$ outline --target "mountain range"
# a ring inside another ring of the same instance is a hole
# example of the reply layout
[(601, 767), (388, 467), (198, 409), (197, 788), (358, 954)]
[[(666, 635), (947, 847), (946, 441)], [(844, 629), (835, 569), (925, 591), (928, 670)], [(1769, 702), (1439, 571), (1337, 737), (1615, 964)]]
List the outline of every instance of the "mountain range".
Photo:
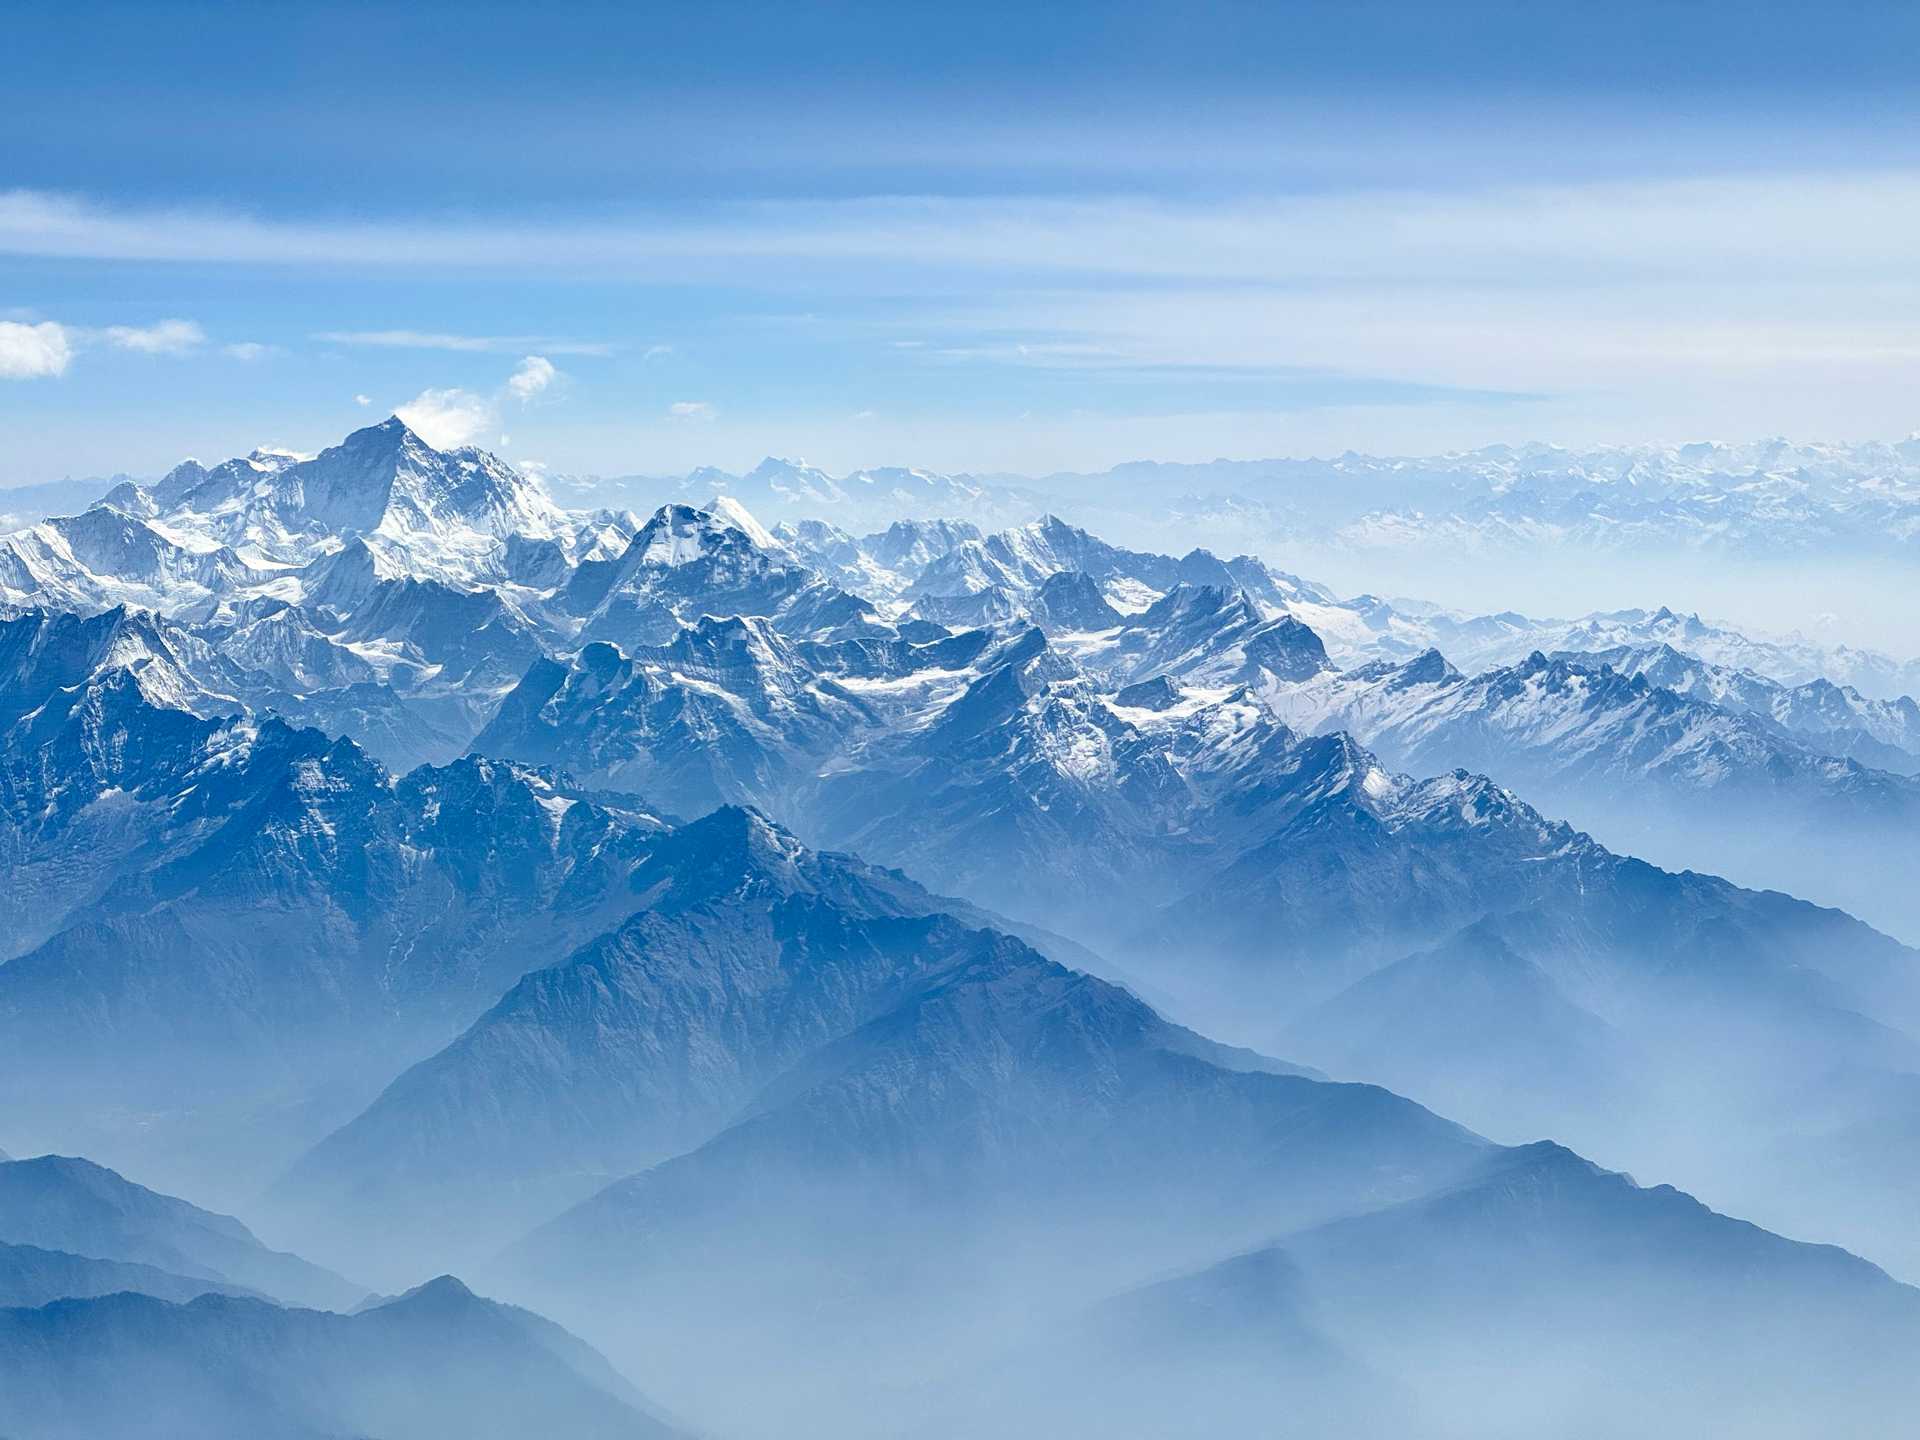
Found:
[(1236, 533), (1267, 546), (1314, 541), (1374, 555), (1438, 547), (1495, 551), (1546, 545), (1599, 554), (1655, 548), (1739, 557), (1793, 555), (1904, 556), (1920, 531), (1920, 438), (1889, 444), (1795, 444), (1776, 439), (1751, 443), (1570, 449), (1548, 445), (1501, 445), (1425, 457), (1364, 455), (1192, 463), (1128, 462), (1100, 472), (1057, 472), (1041, 476), (948, 474), (905, 468), (862, 470), (838, 477), (803, 461), (769, 457), (744, 475), (703, 467), (680, 479), (554, 477), (555, 489), (583, 508), (613, 503), (643, 508), (726, 493), (772, 519), (825, 519), (846, 529), (901, 517), (965, 519), (986, 526), (1031, 520), (1048, 508), (1069, 508), (1117, 532)]
[[(114, 1117), (125, 1141), (144, 1136), (175, 1154), (142, 1157), (143, 1170), (189, 1159), (149, 1127), (155, 1109), (204, 1126), (198, 1163), (248, 1149), (255, 1165), (280, 1163), (303, 1127), (364, 1103), (385, 1077), (365, 1070), (437, 1048), (515, 980), (542, 946), (566, 947), (611, 925), (628, 907), (627, 874), (662, 821), (627, 799), (596, 800), (560, 778), (474, 757), (396, 779), (352, 743), (267, 716), (199, 715), (170, 703), (191, 691), (154, 621), (117, 610), (87, 619), (32, 613), (5, 623), (9, 654), (22, 661), (6, 691), (14, 711), (0, 770), (0, 847), (12, 870), (4, 932), (13, 957), (0, 967), (0, 1065), (13, 1094), (49, 1108), (33, 1133), (49, 1146), (85, 1115)], [(75, 1134), (97, 1150), (103, 1138), (92, 1124)], [(67, 661), (98, 661), (76, 681)]]
[(237, 1220), (148, 1189), (85, 1159), (50, 1156), (0, 1162), (0, 1423), (11, 1436), (141, 1435), (255, 1436), (524, 1434), (539, 1426), (572, 1436), (664, 1437), (678, 1433), (591, 1347), (533, 1312), (480, 1299), (448, 1275), (394, 1298), (377, 1296), (292, 1254), (270, 1250)]
[[(1824, 899), (1902, 933), (1914, 790), (1914, 702), (1787, 668), (1805, 656), (1662, 610), (1550, 623), (1339, 595), (1252, 557), (1126, 549), (1048, 514), (995, 530), (1000, 490), (908, 471), (835, 479), (793, 464), (690, 477), (648, 514), (566, 511), (540, 483), (480, 450), (437, 451), (391, 419), (310, 458), (276, 451), (117, 487), (95, 508), (9, 537), (0, 551), (0, 863), (0, 1077), (11, 1147), (95, 1157), (0, 1162), (0, 1363), (0, 1434), (163, 1433), (114, 1377), (147, 1376), (211, 1434), (665, 1434), (680, 1429), (567, 1332), (443, 1277), (388, 1301), (97, 1162), (247, 1211), (278, 1242), (395, 1291), (452, 1268), (587, 1335), (659, 1400), (726, 1434), (1167, 1433), (1205, 1411), (1209, 1433), (1267, 1434), (1275, 1412), (1360, 1435), (1694, 1432), (1720, 1416), (1762, 1435), (1905, 1413), (1916, 1294), (1822, 1237), (1919, 1274), (1904, 1206), (1920, 1171), (1909, 1114), (1920, 1063), (1920, 955)], [(1738, 456), (1682, 454), (1662, 474), (1578, 472), (1679, 515)], [(1485, 514), (1577, 485), (1570, 460), (1512, 456)], [(1803, 491), (1859, 519), (1843, 463)]]
[[(366, 1290), (297, 1256), (267, 1249), (242, 1222), (133, 1183), (111, 1170), (79, 1157), (46, 1156), (0, 1162), (0, 1242), (16, 1262), (24, 1251), (115, 1267), (116, 1289), (135, 1290), (168, 1299), (188, 1299), (204, 1291), (271, 1297), (285, 1302), (345, 1309), (365, 1299)], [(164, 1281), (171, 1294), (149, 1287), (156, 1280)], [(10, 1279), (21, 1273), (9, 1264)]]
[(540, 1317), (476, 1297), (455, 1279), (447, 1276), (354, 1315), (286, 1308), (259, 1299), (208, 1293), (181, 1304), (137, 1292), (62, 1299), (32, 1309), (0, 1309), (0, 1367), (9, 1382), (0, 1395), (0, 1421), (11, 1435), (50, 1440), (98, 1436), (322, 1436), (365, 1433), (396, 1437), (565, 1435), (586, 1440), (662, 1440), (679, 1432), (635, 1400), (599, 1355)]
[[(1548, 446), (1495, 446), (1446, 456), (1121, 465), (1107, 472), (1022, 478), (883, 468), (836, 477), (802, 462), (769, 458), (743, 476), (705, 467), (677, 480), (550, 478), (542, 485), (478, 451), (451, 452), (443, 463), (415, 438), (412, 458), (355, 470), (404, 427), (392, 420), (313, 458), (267, 449), (211, 469), (189, 461), (158, 482), (76, 482), (0, 493), (22, 497), (18, 515), (36, 520), (107, 493), (108, 506), (183, 534), (200, 556), (173, 556), (174, 565), (217, 563), (223, 539), (257, 561), (277, 549), (296, 560), (309, 552), (286, 534), (363, 530), (411, 551), (415, 568), (449, 576), (482, 562), (506, 526), (523, 530), (508, 568), (524, 581), (557, 560), (619, 545), (605, 518), (725, 497), (772, 522), (852, 536), (884, 534), (895, 520), (956, 523), (982, 534), (1058, 511), (1134, 543), (1174, 535), (1194, 544), (1278, 550), (1303, 545), (1386, 563), (1397, 549), (1513, 553), (1516, 546), (1603, 557), (1632, 552), (1724, 557), (1902, 557), (1920, 529), (1920, 441), (1868, 445), (1712, 444), (1571, 451)], [(1603, 649), (1628, 639), (1564, 644), (1552, 631), (1630, 626), (1657, 643), (1661, 626), (1689, 631), (1681, 650), (1795, 685), (1823, 676), (1880, 700), (1920, 691), (1920, 661), (1800, 639), (1769, 641), (1659, 610), (1611, 612), (1573, 621), (1460, 615), (1362, 596), (1363, 604), (1317, 627), (1336, 656), (1404, 659), (1434, 643), (1467, 668), (1512, 663), (1533, 649)], [(0, 600), (47, 594), (84, 565), (59, 530), (42, 526), (11, 538), (0, 558)], [(1528, 632), (1515, 650), (1471, 652), (1473, 631), (1498, 632), (1506, 621)], [(110, 584), (111, 598), (139, 600), (130, 575)], [(1371, 620), (1381, 650), (1362, 656)], [(549, 494), (578, 508), (569, 523)]]
[[(1676, 655), (1533, 653), (1520, 663), (1466, 677), (1435, 650), (1399, 665), (1381, 662), (1338, 673), (1326, 671), (1265, 692), (1272, 711), (1302, 730), (1353, 733), (1394, 766), (1419, 771), (1451, 767), (1493, 770), (1532, 800), (1626, 850), (1677, 867), (1709, 855), (1716, 870), (1744, 883), (1786, 890), (1845, 907), (1898, 934), (1920, 934), (1920, 913), (1899, 881), (1920, 865), (1920, 776), (1902, 770), (1880, 770), (1826, 748), (1837, 737), (1859, 748), (1866, 735), (1789, 729), (1793, 693), (1753, 680), (1723, 701), (1708, 697), (1725, 675)], [(1777, 695), (1781, 709), (1760, 708)]]

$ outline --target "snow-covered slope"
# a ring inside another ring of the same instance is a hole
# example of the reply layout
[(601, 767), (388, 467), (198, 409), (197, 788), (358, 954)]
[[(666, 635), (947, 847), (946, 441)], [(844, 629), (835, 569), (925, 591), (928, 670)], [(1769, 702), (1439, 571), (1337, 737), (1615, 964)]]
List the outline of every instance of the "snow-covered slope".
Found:
[[(1845, 907), (1900, 935), (1920, 935), (1920, 917), (1899, 877), (1920, 863), (1920, 779), (1871, 767), (1821, 749), (1821, 737), (1788, 733), (1774, 716), (1665, 688), (1643, 667), (1629, 673), (1581, 656), (1542, 656), (1468, 677), (1431, 651), (1403, 664), (1377, 663), (1344, 672), (1326, 672), (1264, 692), (1276, 716), (1306, 731), (1354, 733), (1396, 765), (1420, 772), (1457, 766), (1490, 771), (1552, 812), (1567, 816), (1620, 848), (1672, 865), (1710, 867), (1741, 882), (1777, 888)], [(1700, 667), (1669, 660), (1663, 667), (1710, 690), (1717, 678)]]
[[(1594, 653), (1662, 646), (1724, 669), (1749, 671), (1788, 687), (1824, 679), (1882, 700), (1920, 692), (1920, 661), (1904, 661), (1870, 650), (1826, 645), (1798, 636), (1776, 637), (1751, 633), (1662, 607), (1651, 611), (1636, 609), (1596, 613), (1572, 620), (1531, 619), (1513, 614), (1465, 618), (1434, 614), (1420, 630), (1459, 664), (1472, 670), (1515, 663), (1533, 651)], [(1386, 651), (1367, 658), (1388, 658)]]
[(1570, 659), (1591, 666), (1607, 665), (1622, 673), (1642, 676), (1662, 688), (1776, 725), (1781, 733), (1823, 753), (1851, 757), (1873, 767), (1908, 773), (1920, 771), (1920, 706), (1908, 695), (1886, 700), (1870, 699), (1852, 686), (1837, 685), (1823, 677), (1790, 686), (1748, 670), (1713, 664), (1663, 642), (1589, 652), (1562, 652)]
[(389, 418), (312, 457), (262, 450), (207, 471), (189, 461), (149, 490), (127, 486), (108, 494), (105, 506), (148, 517), (169, 532), (224, 544), (265, 566), (302, 565), (353, 537), (398, 553), (414, 573), (456, 579), (499, 573), (501, 552), (509, 536), (546, 541), (571, 534), (570, 521), (536, 481), (479, 449), (436, 451), (397, 418)]

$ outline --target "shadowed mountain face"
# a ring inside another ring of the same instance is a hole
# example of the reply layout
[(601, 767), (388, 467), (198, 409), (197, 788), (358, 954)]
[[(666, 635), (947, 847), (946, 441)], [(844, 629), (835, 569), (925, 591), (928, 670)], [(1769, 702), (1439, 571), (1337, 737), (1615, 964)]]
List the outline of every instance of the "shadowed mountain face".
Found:
[[(769, 1228), (753, 1227), (776, 1249), (784, 1231), (843, 1227), (851, 1244), (892, 1199), (911, 1200), (902, 1213), (944, 1212), (961, 1227), (1020, 1214), (1041, 1194), (1051, 1199), (1031, 1212), (1038, 1230), (1106, 1215), (1127, 1219), (1185, 1207), (1194, 1233), (1208, 1225), (1273, 1225), (1275, 1215), (1349, 1208), (1458, 1168), (1485, 1146), (1465, 1132), (1372, 1087), (1328, 1085), (1243, 1052), (1225, 1051), (1163, 1020), (1123, 990), (1054, 965), (1014, 942), (1001, 940), (986, 953), (906, 988), (900, 1003), (810, 1056), (760, 1092), (739, 1122), (696, 1150), (612, 1187), (542, 1231), (521, 1253), (524, 1261), (619, 1285), (616, 1271), (585, 1263), (608, 1240), (660, 1235), (641, 1246), (619, 1245), (625, 1264), (643, 1269), (685, 1263), (659, 1227), (701, 1235), (721, 1212), (762, 1214)], [(869, 1196), (857, 1221), (838, 1210), (854, 1190)], [(795, 1198), (808, 1190), (824, 1203), (812, 1212)]]
[(448, 1276), (392, 1301), (352, 1315), (285, 1309), (253, 1299), (208, 1295), (181, 1305), (134, 1293), (58, 1301), (40, 1308), (0, 1310), (1, 1425), (9, 1435), (49, 1440), (105, 1435), (155, 1437), (190, 1434), (216, 1440), (361, 1434), (399, 1437), (567, 1435), (590, 1440), (661, 1440), (677, 1432), (648, 1411), (593, 1351), (535, 1315), (478, 1298)]
[[(734, 1356), (759, 1372), (850, 1397), (828, 1356), (853, 1348), (900, 1375), (937, 1375), (986, 1344), (1004, 1344), (1011, 1315), (1022, 1329), (1057, 1320), (1102, 1294), (1221, 1247), (1428, 1188), (1465, 1172), (1487, 1147), (1475, 1137), (1381, 1090), (1318, 1082), (1172, 1027), (1124, 990), (1053, 965), (1017, 943), (999, 939), (985, 953), (907, 986), (893, 1007), (793, 1066), (743, 1107), (738, 1121), (701, 1146), (603, 1190), (510, 1250), (502, 1279), (629, 1353), (651, 1356), (640, 1378), (675, 1403), (758, 1426), (753, 1397), (728, 1393), (725, 1371), (691, 1339), (709, 1325), (726, 1325)], [(639, 1291), (659, 1297), (681, 1319), (678, 1328), (638, 1320), (620, 1297)]]
[(732, 1120), (770, 1080), (810, 1053), (888, 1009), (914, 983), (1009, 941), (940, 913), (952, 907), (900, 877), (844, 856), (813, 853), (753, 812), (727, 808), (658, 838), (644, 852), (629, 881), (637, 914), (558, 965), (529, 974), (450, 1047), (399, 1076), (370, 1108), (305, 1158), (277, 1193), (316, 1220), (330, 1213), (349, 1224), (378, 1214), (392, 1243), (414, 1222), (447, 1240), (452, 1206), (501, 1241), (599, 1184), (699, 1142)]
[[(723, 1325), (757, 1372), (808, 1374), (850, 1345), (891, 1370), (940, 1376), (947, 1364), (988, 1381), (935, 1408), (943, 1423), (1044, 1426), (1064, 1396), (1034, 1374), (1050, 1357), (1103, 1398), (1063, 1421), (1070, 1433), (1154, 1434), (1196, 1402), (1227, 1433), (1266, 1434), (1275, 1402), (1302, 1416), (1347, 1416), (1359, 1434), (1616, 1433), (1621, 1424), (1686, 1428), (1727, 1412), (1763, 1434), (1801, 1434), (1832, 1406), (1865, 1418), (1911, 1402), (1900, 1354), (1920, 1323), (1920, 1296), (1843, 1251), (1786, 1242), (1664, 1187), (1646, 1191), (1553, 1145), (1491, 1148), (1380, 1091), (1247, 1070), (1184, 1052), (1131, 996), (1013, 953), (926, 982), (897, 1007), (770, 1085), (738, 1124), (697, 1149), (612, 1187), (532, 1235), (507, 1255), (508, 1276), (661, 1369), (646, 1379), (710, 1413), (734, 1413), (706, 1361), (662, 1327), (633, 1324), (623, 1296), (669, 1297), (683, 1319)], [(1228, 1253), (1287, 1232), (1281, 1260), (1254, 1261), (1083, 1315), (1078, 1308), (1186, 1265), (1209, 1242)], [(1796, 1345), (1806, 1315), (1830, 1317), (1836, 1334)]]
[[(456, 1196), (477, 1230), (497, 1232), (496, 1244), (604, 1182), (697, 1145), (752, 1109), (770, 1083), (897, 1007), (926, 982), (1007, 953), (1047, 964), (1017, 940), (977, 927), (969, 911), (849, 857), (811, 852), (755, 812), (727, 809), (659, 837), (634, 873), (635, 901), (648, 907), (558, 965), (528, 975), (453, 1045), (399, 1077), (369, 1109), (302, 1160), (276, 1194), (313, 1224), (381, 1215), (386, 1239), (399, 1245), (409, 1222), (425, 1225), (445, 1242)], [(1256, 1064), (1154, 1019), (1152, 1023), (1194, 1051)]]
[[(597, 802), (548, 776), (476, 758), (394, 779), (352, 744), (270, 719), (204, 718), (156, 701), (151, 689), (163, 655), (137, 669), (91, 666), (74, 685), (48, 676), (0, 761), (0, 851), (16, 857), (6, 911), (19, 952), (0, 968), (0, 1071), (16, 1096), (33, 1098), (30, 1135), (41, 1145), (130, 1143), (147, 1173), (181, 1175), (142, 1148), (143, 1114), (183, 1109), (208, 1125), (200, 1144), (229, 1145), (228, 1163), (274, 1166), (303, 1126), (327, 1123), (329, 1106), (359, 1107), (403, 1060), (431, 1052), (530, 968), (603, 930), (633, 907), (625, 880), (643, 839), (661, 824), (630, 801)], [(121, 1141), (100, 1122), (120, 1116)], [(126, 644), (127, 621), (108, 628)]]

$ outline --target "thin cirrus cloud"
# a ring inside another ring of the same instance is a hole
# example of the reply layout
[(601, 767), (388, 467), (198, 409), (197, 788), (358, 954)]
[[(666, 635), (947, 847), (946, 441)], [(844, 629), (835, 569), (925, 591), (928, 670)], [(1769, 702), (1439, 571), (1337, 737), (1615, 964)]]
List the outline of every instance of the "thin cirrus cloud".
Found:
[[(843, 314), (911, 292), (927, 297), (893, 309), (899, 323), (968, 351), (970, 335), (1016, 330), (1050, 334), (1060, 348), (1042, 360), (1059, 369), (1155, 366), (1319, 369), (1471, 389), (1629, 391), (1648, 386), (1649, 336), (1688, 340), (1659, 350), (1664, 371), (1740, 384), (1758, 364), (1812, 352), (1856, 369), (1891, 365), (1882, 388), (1910, 381), (1907, 341), (1920, 317), (1908, 237), (1920, 228), (1920, 171), (1811, 172), (1256, 196), (1225, 202), (1119, 196), (965, 196), (742, 203), (700, 213), (542, 223), (385, 219), (329, 223), (211, 211), (114, 208), (35, 190), (0, 194), (0, 253), (90, 259), (403, 268), (456, 265), (529, 277), (567, 273), (841, 297)], [(321, 332), (332, 343), (509, 353), (598, 352), (589, 341), (524, 346), (516, 336), (386, 330)], [(1033, 366), (1033, 349), (970, 347), (974, 363)]]
[(716, 406), (710, 402), (700, 401), (679, 401), (669, 404), (667, 412), (671, 419), (686, 422), (707, 422), (716, 419), (719, 413)]
[[(342, 223), (273, 219), (226, 212), (111, 208), (37, 190), (0, 193), (0, 253), (68, 258), (268, 264), (345, 263), (413, 267), (455, 263), (528, 269), (748, 260), (928, 264), (1260, 283), (1369, 278), (1486, 279), (1514, 268), (1642, 266), (1673, 275), (1707, 266), (1821, 271), (1904, 266), (1911, 257), (1901, 238), (1920, 224), (1920, 173), (1811, 173), (1387, 192), (1333, 192), (1212, 204), (1119, 197), (1012, 197), (884, 198), (740, 204), (711, 219), (637, 218), (550, 224), (441, 222), (403, 219)], [(321, 332), (334, 343), (482, 350), (523, 347), (525, 338), (385, 330)]]
[(511, 353), (536, 348), (552, 354), (590, 356), (611, 355), (616, 347), (606, 343), (550, 337), (522, 336), (484, 336), (402, 329), (371, 331), (319, 331), (310, 337), (317, 342), (358, 347), (437, 350), (459, 353)]
[[(532, 284), (545, 278), (679, 286), (687, 327), (737, 333), (739, 292), (804, 301), (843, 342), (921, 340), (918, 364), (1075, 373), (1073, 399), (1140, 406), (1145, 381), (1174, 370), (1208, 384), (1237, 372), (1249, 413), (1271, 409), (1259, 377), (1317, 373), (1364, 385), (1453, 392), (1464, 406), (1487, 396), (1551, 400), (1571, 416), (1599, 413), (1622, 433), (1666, 433), (1681, 395), (1699, 427), (1865, 433), (1910, 429), (1910, 395), (1920, 376), (1920, 288), (1911, 281), (1910, 237), (1920, 226), (1920, 170), (1808, 171), (1727, 175), (1247, 194), (1228, 201), (1172, 195), (963, 195), (737, 203), (688, 212), (538, 222), (410, 216), (331, 222), (215, 211), (108, 206), (38, 190), (0, 193), (0, 254), (129, 261), (194, 261), (267, 268), (327, 265), (365, 276), (446, 266)], [(322, 343), (510, 355), (600, 353), (605, 345), (494, 334), (401, 329), (321, 332)], [(1196, 394), (1183, 411), (1241, 404)], [(1820, 361), (1823, 383), (1806, 383), (1808, 358)], [(1183, 445), (1206, 443), (1197, 421)]]

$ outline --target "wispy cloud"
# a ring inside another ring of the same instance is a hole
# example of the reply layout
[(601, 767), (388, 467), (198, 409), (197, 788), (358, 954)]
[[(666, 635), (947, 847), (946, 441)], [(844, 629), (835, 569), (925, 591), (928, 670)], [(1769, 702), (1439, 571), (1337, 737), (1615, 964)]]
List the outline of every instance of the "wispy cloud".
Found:
[[(420, 221), (325, 223), (207, 211), (114, 209), (43, 191), (0, 193), (0, 252), (72, 258), (211, 261), (266, 264), (465, 265), (555, 269), (766, 259), (1024, 269), (1245, 283), (1432, 277), (1494, 279), (1518, 264), (1601, 266), (1632, 264), (1680, 274), (1706, 263), (1801, 269), (1899, 266), (1911, 259), (1903, 239), (1920, 224), (1920, 172), (1820, 173), (1398, 192), (1340, 192), (1217, 203), (1061, 197), (894, 198), (740, 204), (709, 218), (558, 223)], [(322, 332), (334, 342), (453, 349), (537, 348), (563, 354), (562, 342), (393, 330)]]
[(190, 320), (173, 318), (162, 320), (150, 326), (110, 326), (103, 332), (108, 343), (117, 348), (150, 355), (180, 355), (190, 353), (204, 344), (207, 338), (201, 326)]
[[(416, 219), (333, 223), (195, 210), (118, 209), (33, 190), (0, 194), (0, 253), (82, 258), (501, 274), (520, 284), (558, 276), (711, 288), (709, 320), (745, 290), (821, 315), (801, 344), (862, 342), (931, 364), (1069, 374), (1083, 392), (1176, 371), (1191, 377), (1328, 375), (1354, 382), (1504, 396), (1549, 394), (1638, 435), (1672, 433), (1667, 421), (1683, 403), (1695, 418), (1685, 428), (1886, 431), (1920, 384), (1920, 285), (1913, 278), (1910, 237), (1920, 229), (1920, 170), (1822, 171), (1549, 184), (1215, 196), (977, 195), (745, 203), (680, 214), (557, 221)], [(560, 338), (398, 329), (321, 332), (323, 342), (557, 358), (609, 348)], [(1193, 395), (1195, 413), (1230, 403), (1252, 414), (1279, 408), (1241, 391), (1230, 401)], [(712, 402), (681, 401), (661, 419), (711, 418)]]
[(677, 401), (669, 405), (667, 411), (670, 418), (684, 422), (710, 422), (718, 417), (718, 409), (713, 403), (702, 401)]
[(437, 350), (461, 353), (510, 353), (535, 348), (559, 355), (606, 356), (614, 353), (615, 347), (609, 343), (541, 336), (489, 336), (397, 329), (373, 331), (325, 331), (312, 334), (311, 339), (324, 343), (362, 347)]
[[(444, 266), (635, 275), (841, 297), (834, 323), (883, 301), (897, 329), (867, 337), (945, 363), (1073, 370), (1312, 371), (1480, 391), (1668, 395), (1676, 378), (1734, 389), (1761, 368), (1785, 380), (1809, 355), (1858, 373), (1879, 367), (1880, 402), (1915, 379), (1920, 289), (1913, 284), (1910, 236), (1920, 230), (1920, 171), (1870, 174), (1815, 173), (1199, 200), (1001, 196), (743, 204), (689, 218), (542, 224), (414, 221), (334, 224), (190, 211), (111, 209), (37, 191), (0, 194), (0, 253), (280, 265)], [(604, 347), (516, 336), (385, 330), (321, 332), (327, 342), (554, 356)]]
[(538, 355), (529, 355), (523, 359), (520, 366), (507, 380), (507, 387), (514, 397), (524, 403), (548, 389), (554, 384), (560, 373), (548, 358)]
[[(76, 327), (49, 320), (0, 321), (0, 378), (40, 378), (64, 375), (78, 352), (101, 345), (138, 354), (158, 356), (182, 356), (200, 351), (209, 341), (204, 329), (194, 321), (171, 317), (146, 326), (117, 325), (100, 328)], [(222, 346), (223, 353), (240, 360), (258, 360), (272, 352), (272, 347), (252, 341)]]
[(356, 405), (363, 408), (371, 406), (373, 400), (370, 396), (363, 393), (354, 394), (353, 400)]
[(0, 379), (29, 379), (57, 377), (66, 371), (72, 356), (72, 347), (66, 328), (55, 322), (26, 323), (13, 321), (0, 321)]
[(245, 362), (255, 362), (279, 353), (278, 347), (260, 342), (236, 342), (222, 346), (222, 352), (231, 358)]

